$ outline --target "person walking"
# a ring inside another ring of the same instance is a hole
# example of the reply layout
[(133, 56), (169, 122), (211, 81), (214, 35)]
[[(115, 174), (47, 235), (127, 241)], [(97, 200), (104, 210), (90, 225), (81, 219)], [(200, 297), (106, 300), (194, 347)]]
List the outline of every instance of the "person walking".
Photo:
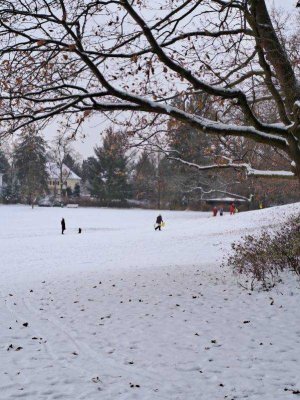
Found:
[(234, 215), (235, 211), (235, 205), (233, 202), (230, 206), (229, 211), (230, 211), (230, 215)]
[(215, 205), (213, 208), (213, 214), (214, 218), (216, 215), (217, 217), (218, 209)]
[(222, 215), (223, 217), (224, 210), (222, 206), (219, 211), (221, 217)]
[(62, 217), (61, 224), (61, 233), (64, 234), (64, 232), (66, 229), (65, 219), (63, 218)]
[(156, 225), (155, 230), (157, 230), (161, 231), (161, 227), (163, 223), (163, 220), (161, 215), (158, 215), (157, 219), (156, 217)]

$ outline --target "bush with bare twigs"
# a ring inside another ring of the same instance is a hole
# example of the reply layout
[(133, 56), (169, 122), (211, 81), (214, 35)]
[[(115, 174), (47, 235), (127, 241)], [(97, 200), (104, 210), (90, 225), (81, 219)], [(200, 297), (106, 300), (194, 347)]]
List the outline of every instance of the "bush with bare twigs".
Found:
[(232, 268), (235, 275), (246, 278), (246, 283), (250, 284), (251, 291), (258, 283), (261, 288), (266, 290), (270, 289), (281, 281), (281, 273), (288, 270), (300, 278), (300, 216), (293, 216), (286, 221), (275, 231), (263, 231), (260, 235), (256, 236), (248, 235), (242, 238), (242, 241), (233, 243), (232, 246), (233, 251), (222, 264)]

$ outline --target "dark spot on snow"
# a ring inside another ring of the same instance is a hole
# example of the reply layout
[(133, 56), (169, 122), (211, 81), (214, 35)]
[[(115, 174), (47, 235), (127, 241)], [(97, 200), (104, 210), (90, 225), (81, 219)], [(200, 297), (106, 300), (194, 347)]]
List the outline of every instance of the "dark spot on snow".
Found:
[(140, 388), (140, 385), (138, 384), (129, 383), (130, 387), (133, 388)]

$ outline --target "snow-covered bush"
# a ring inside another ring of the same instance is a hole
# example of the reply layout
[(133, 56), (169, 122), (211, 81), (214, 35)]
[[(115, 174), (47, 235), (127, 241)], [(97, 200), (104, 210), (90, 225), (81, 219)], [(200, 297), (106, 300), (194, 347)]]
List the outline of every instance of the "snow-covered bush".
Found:
[(274, 232), (264, 231), (258, 236), (247, 235), (241, 241), (232, 244), (233, 253), (229, 255), (225, 263), (233, 269), (234, 274), (243, 276), (247, 278), (247, 282), (249, 282), (252, 290), (257, 282), (265, 289), (269, 289), (274, 286), (281, 280), (280, 273), (284, 271), (289, 271), (300, 277), (300, 216), (295, 216), (290, 218)]

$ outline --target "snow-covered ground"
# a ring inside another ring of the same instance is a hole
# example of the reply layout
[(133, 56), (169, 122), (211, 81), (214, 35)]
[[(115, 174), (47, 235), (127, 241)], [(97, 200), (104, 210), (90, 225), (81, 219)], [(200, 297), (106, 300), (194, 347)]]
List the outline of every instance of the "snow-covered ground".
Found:
[[(231, 242), (260, 228), (276, 225), (282, 212), (300, 211), (300, 205), (284, 207), (214, 218), (208, 213), (186, 212), (162, 212), (167, 227), (161, 232), (154, 232), (155, 211), (135, 210), (31, 208), (23, 206), (0, 206), (0, 400), (16, 399), (41, 400), (47, 399), (94, 400), (131, 399), (146, 400), (192, 400), (247, 399), (272, 400), (295, 399), (300, 388), (300, 286), (293, 278), (284, 286), (270, 292), (249, 292), (238, 286), (230, 271), (220, 268), (221, 257), (229, 250)], [(60, 220), (63, 216), (68, 229), (63, 237), (60, 233)], [(83, 234), (77, 234), (78, 227), (83, 228)]]

